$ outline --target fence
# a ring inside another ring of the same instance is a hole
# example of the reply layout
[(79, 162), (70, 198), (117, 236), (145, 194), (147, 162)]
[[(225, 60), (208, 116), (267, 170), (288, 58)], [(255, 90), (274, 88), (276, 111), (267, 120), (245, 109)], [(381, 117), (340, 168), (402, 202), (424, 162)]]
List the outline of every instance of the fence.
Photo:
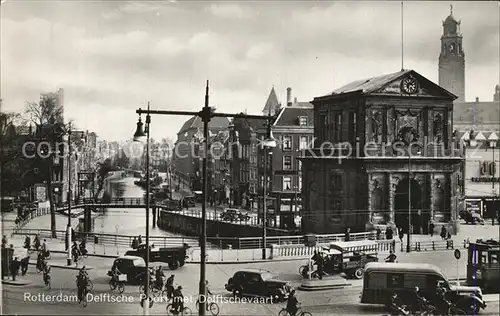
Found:
[(39, 216), (50, 214), (50, 208), (34, 208), (29, 210), (29, 211), (30, 212), (20, 219), (18, 216), (19, 221), (15, 220), (17, 221), (13, 229), (14, 233), (18, 230), (23, 228), (28, 222), (35, 218)]
[[(455, 244), (453, 240), (448, 240), (432, 241), (418, 242), (410, 243), (410, 250), (418, 252), (423, 251), (449, 250), (453, 250), (457, 244)], [(401, 251), (403, 252), (407, 250), (406, 247), (407, 244), (401, 243)], [(463, 248), (467, 248), (469, 244), (464, 241), (463, 246)]]

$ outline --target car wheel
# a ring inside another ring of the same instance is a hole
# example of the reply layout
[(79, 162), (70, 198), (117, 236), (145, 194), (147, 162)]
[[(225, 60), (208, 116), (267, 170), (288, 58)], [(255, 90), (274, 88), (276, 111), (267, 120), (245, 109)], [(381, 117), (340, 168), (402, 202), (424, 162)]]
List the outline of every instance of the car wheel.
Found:
[(359, 268), (354, 272), (354, 276), (357, 278), (355, 279), (361, 279), (363, 278), (364, 270), (363, 268)]
[(179, 262), (176, 260), (174, 260), (174, 261), (168, 264), (170, 270), (176, 270), (179, 266)]

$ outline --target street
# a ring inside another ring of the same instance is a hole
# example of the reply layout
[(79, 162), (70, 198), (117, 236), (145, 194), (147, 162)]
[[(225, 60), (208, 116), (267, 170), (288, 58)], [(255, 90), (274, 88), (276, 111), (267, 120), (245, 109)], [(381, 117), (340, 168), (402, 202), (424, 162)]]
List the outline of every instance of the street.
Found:
[[(90, 302), (86, 308), (73, 301), (63, 303), (40, 301), (34, 302), (32, 297), (39, 294), (52, 295), (60, 295), (70, 300), (71, 296), (76, 294), (75, 278), (78, 272), (74, 270), (52, 268), (52, 289), (45, 288), (42, 283), (42, 275), (36, 273), (33, 265), (25, 277), (34, 283), (27, 286), (19, 287), (4, 285), (3, 290), (3, 300), (4, 314), (76, 314), (83, 313), (116, 314), (127, 315), (141, 313), (138, 286), (128, 285), (122, 295), (110, 291), (108, 283), (109, 278), (106, 274), (112, 265), (113, 259), (108, 259), (89, 257), (82, 264), (93, 267), (89, 274), (94, 284), (93, 296), (105, 301), (98, 302)], [(384, 314), (384, 308), (359, 305), (359, 298), (362, 288), (362, 280), (349, 280), (352, 286), (341, 289), (316, 292), (307, 292), (297, 291), (299, 300), (302, 304), (303, 309), (317, 315), (330, 315), (353, 314), (380, 315)], [(298, 261), (278, 262), (216, 265), (212, 264), (206, 266), (206, 273), (213, 293), (223, 297), (230, 297), (230, 293), (225, 290), (224, 286), (227, 281), (236, 271), (247, 268), (259, 268), (268, 270), (276, 274), (279, 279), (289, 281), (295, 288), (299, 286), (301, 278), (298, 274), (298, 267), (306, 262)], [(183, 286), (183, 295), (193, 301), (187, 304), (194, 312), (199, 279), (199, 264), (189, 264), (173, 272), (169, 271), (165, 264), (163, 267), (166, 277), (175, 274), (175, 284)], [(231, 303), (220, 303), (220, 315), (276, 315), (285, 304)], [(400, 255), (400, 262), (413, 261), (417, 258), (423, 262), (436, 261), (440, 259), (444, 262), (452, 262), (452, 252), (440, 252), (432, 256)], [(498, 315), (498, 302), (489, 302), (486, 310), (480, 313), (486, 315)], [(151, 314), (164, 314), (166, 303), (160, 302), (154, 305)], [(65, 254), (53, 254), (53, 260), (61, 261), (65, 259)], [(449, 272), (456, 271), (451, 263)], [(112, 302), (125, 298), (127, 302)], [(461, 274), (465, 273), (463, 268)]]

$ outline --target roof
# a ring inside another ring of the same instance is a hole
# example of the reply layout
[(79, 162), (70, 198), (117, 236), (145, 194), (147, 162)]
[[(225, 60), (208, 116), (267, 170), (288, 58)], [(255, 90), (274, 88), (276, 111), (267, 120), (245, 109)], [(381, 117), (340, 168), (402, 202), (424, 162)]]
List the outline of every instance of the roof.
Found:
[(117, 258), (118, 259), (134, 260), (145, 260), (141, 257), (137, 256), (126, 255), (124, 255)]
[(402, 272), (423, 273), (430, 273), (437, 274), (441, 276), (445, 279), (447, 279), (443, 273), (437, 266), (429, 264), (423, 263), (397, 263), (369, 262), (365, 267), (365, 273), (369, 273), (373, 271), (389, 271), (394, 272), (396, 269)]
[(295, 126), (299, 127), (299, 117), (303, 116), (307, 117), (307, 127), (314, 127), (314, 108), (312, 104), (308, 102), (299, 102), (282, 108), (279, 113), (277, 118), (274, 123), (274, 126)]
[[(474, 131), (473, 134), (473, 139), (477, 140), (482, 141), (488, 140), (497, 141), (499, 138), (496, 132), (490, 131)], [(458, 131), (456, 137), (457, 139), (468, 140), (470, 139), (470, 131)]]
[(271, 273), (271, 272), (264, 269), (251, 268), (247, 268), (245, 269), (241, 269), (236, 272), (242, 272), (259, 273)]
[(270, 111), (272, 112), (275, 108), (279, 107), (279, 104), (277, 96), (275, 90), (273, 85), (267, 100), (265, 106), (263, 110), (263, 113), (269, 113)]
[(329, 245), (335, 245), (342, 248), (351, 247), (357, 247), (369, 245), (373, 246), (377, 245), (378, 247), (378, 243), (376, 241), (368, 240), (360, 240), (356, 241), (350, 241), (344, 242), (346, 241), (341, 242), (337, 241), (329, 243), (331, 244)]
[[(180, 134), (185, 132), (191, 129), (202, 128), (203, 128), (203, 123), (200, 117), (198, 116), (193, 116), (185, 122), (177, 134)], [(226, 129), (229, 125), (230, 122), (228, 118), (224, 117), (212, 117), (208, 125), (210, 130), (211, 129)]]
[(322, 97), (326, 97), (334, 95), (339, 95), (348, 93), (359, 92), (365, 95), (372, 94), (386, 94), (401, 95), (400, 86), (402, 79), (410, 75), (415, 78), (419, 85), (420, 90), (415, 96), (425, 96), (446, 97), (454, 100), (458, 97), (419, 74), (413, 70), (401, 70), (401, 71), (360, 80), (355, 81), (341, 87)]

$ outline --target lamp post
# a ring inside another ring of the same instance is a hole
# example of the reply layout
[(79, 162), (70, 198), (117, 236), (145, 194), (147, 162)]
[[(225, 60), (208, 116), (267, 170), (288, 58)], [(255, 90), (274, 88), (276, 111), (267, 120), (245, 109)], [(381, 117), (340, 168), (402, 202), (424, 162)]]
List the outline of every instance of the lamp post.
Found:
[[(208, 80), (207, 82), (205, 96), (205, 104), (201, 111), (197, 112), (185, 111), (175, 111), (153, 110), (149, 110), (149, 103), (147, 110), (137, 109), (136, 113), (140, 115), (144, 113), (147, 114), (147, 119), (146, 123), (148, 128), (150, 119), (149, 118), (149, 114), (170, 115), (197, 116), (201, 118), (203, 122), (205, 140), (208, 140), (208, 124), (212, 117), (226, 117), (264, 119), (269, 120), (269, 117), (265, 116), (238, 114), (215, 113), (215, 109), (209, 106), (209, 91)], [(206, 238), (206, 207), (207, 197), (206, 190), (208, 185), (207, 178), (207, 159), (203, 158), (203, 176), (204, 198), (202, 210), (202, 228), (200, 244), (200, 271), (199, 294), (200, 303), (199, 310), (199, 315), (204, 316), (206, 311)], [(137, 130), (136, 134), (145, 134), (142, 131), (142, 124), (139, 120), (137, 124)], [(205, 153), (207, 153), (207, 147), (208, 143), (205, 141)], [(146, 202), (148, 208), (149, 199)]]
[[(407, 244), (406, 251), (407, 253), (411, 252), (411, 244), (410, 246), (411, 238), (411, 224), (412, 226), (411, 217), (412, 208), (411, 197), (411, 184), (412, 178), (411, 180), (412, 175), (411, 162), (412, 150), (411, 152), (412, 144), (410, 140), (408, 143), (408, 225), (407, 240)], [(416, 154), (420, 154), (419, 150)]]
[(70, 122), (67, 134), (68, 156), (68, 194), (67, 198), (68, 202), (68, 211), (67, 234), (68, 243), (67, 256), (67, 266), (71, 266), (72, 262), (71, 251), (72, 241), (72, 237), (71, 214), (72, 211), (71, 206), (72, 188), (71, 175), (71, 157), (72, 153), (71, 148), (71, 135), (72, 131)]
[(262, 144), (264, 152), (264, 168), (263, 199), (263, 207), (262, 230), (262, 259), (265, 260), (267, 256), (266, 257), (267, 227), (267, 188), (268, 182), (267, 177), (268, 165), (268, 161), (271, 153), (268, 154), (268, 149), (272, 151), (272, 148), (276, 147), (276, 140), (272, 137), (271, 123), (268, 119), (267, 130), (267, 136), (266, 140), (264, 140)]
[[(139, 141), (144, 140), (144, 136), (146, 139), (146, 198), (145, 202), (146, 206), (146, 257), (145, 259), (146, 269), (144, 293), (144, 299), (142, 300), (143, 308), (143, 315), (149, 315), (149, 283), (150, 279), (149, 262), (149, 256), (150, 252), (149, 245), (149, 215), (150, 183), (149, 160), (149, 150), (150, 128), (150, 116), (149, 112), (146, 116), (146, 125), (144, 131), (140, 116), (137, 125), (137, 129), (134, 135), (134, 141)], [(150, 105), (148, 101), (148, 106), (147, 110), (149, 111)]]

